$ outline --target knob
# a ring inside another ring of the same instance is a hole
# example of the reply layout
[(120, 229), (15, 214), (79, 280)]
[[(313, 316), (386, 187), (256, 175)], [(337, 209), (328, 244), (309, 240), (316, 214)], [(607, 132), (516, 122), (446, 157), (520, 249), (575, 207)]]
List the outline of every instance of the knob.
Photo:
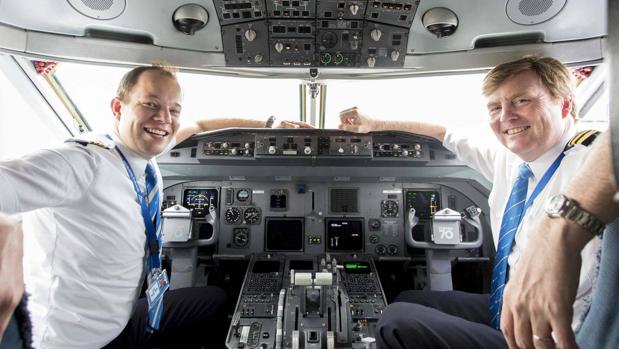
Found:
[(399, 51), (395, 50), (391, 52), (391, 57), (392, 61), (396, 61), (398, 60), (400, 55)]
[(343, 154), (344, 152), (344, 150), (341, 146), (337, 151), (339, 152), (337, 153)]
[(268, 151), (269, 155), (270, 153), (271, 155), (276, 153), (276, 147), (272, 145), (270, 147), (269, 145)]
[(229, 145), (228, 142), (223, 142), (221, 146), (222, 148), (227, 149)]
[(256, 37), (256, 32), (254, 30), (250, 29), (249, 29), (245, 31), (244, 35), (247, 40), (247, 41), (252, 42)]
[(263, 56), (261, 54), (257, 54), (254, 58), (255, 63), (261, 63), (263, 60)]
[(403, 150), (402, 152), (402, 156), (407, 157), (409, 155), (409, 151), (407, 150)]
[(394, 144), (393, 147), (394, 150), (396, 150), (400, 148), (401, 147), (397, 144)]
[(420, 150), (421, 149), (421, 145), (419, 144), (415, 144), (414, 147), (415, 150)]
[(361, 340), (363, 344), (364, 342), (364, 348), (366, 349), (370, 349), (372, 348), (372, 344), (375, 343), (375, 338), (371, 337), (365, 337)]
[(386, 252), (386, 247), (383, 245), (377, 245), (375, 249), (376, 254), (380, 255), (384, 255)]
[(304, 154), (309, 155), (312, 153), (312, 148), (309, 146), (305, 146), (304, 150)]
[(421, 157), (421, 152), (419, 151), (415, 151), (414, 153), (414, 157)]
[(250, 149), (251, 146), (249, 142), (248, 142), (244, 144), (244, 148), (246, 149)]
[(275, 48), (278, 53), (282, 53), (280, 52), (282, 51), (284, 47), (282, 43), (281, 42), (277, 42), (275, 45)]
[(237, 155), (238, 151), (237, 148), (232, 148), (231, 150), (231, 154), (233, 155)]
[(376, 62), (376, 58), (372, 56), (370, 57), (368, 57), (367, 62), (369, 67), (372, 68), (374, 67)]
[(375, 41), (379, 41), (382, 35), (382, 33), (380, 29), (373, 29), (370, 34), (371, 38)]
[(358, 152), (358, 145), (356, 144), (355, 143), (352, 147), (352, 153), (357, 154)]

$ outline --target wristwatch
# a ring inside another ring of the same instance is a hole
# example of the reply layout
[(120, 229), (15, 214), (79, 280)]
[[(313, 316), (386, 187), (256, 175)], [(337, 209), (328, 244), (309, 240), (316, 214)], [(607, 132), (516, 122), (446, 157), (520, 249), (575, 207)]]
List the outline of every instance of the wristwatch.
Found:
[(265, 124), (265, 128), (272, 128), (275, 120), (275, 116), (273, 115), (271, 115), (267, 120)]
[(584, 229), (597, 236), (601, 235), (606, 225), (599, 219), (589, 212), (581, 208), (575, 201), (568, 198), (564, 195), (560, 194), (552, 197), (548, 202), (545, 208), (545, 212), (552, 218), (565, 218), (575, 223)]

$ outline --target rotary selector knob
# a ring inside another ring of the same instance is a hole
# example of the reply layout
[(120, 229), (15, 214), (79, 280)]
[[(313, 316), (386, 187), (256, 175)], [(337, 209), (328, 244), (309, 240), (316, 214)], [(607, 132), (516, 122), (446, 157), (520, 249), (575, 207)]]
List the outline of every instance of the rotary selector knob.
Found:
[(257, 54), (254, 58), (255, 63), (261, 63), (263, 60), (263, 56), (261, 54)]
[(249, 142), (248, 142), (244, 144), (244, 148), (246, 149), (250, 149), (251, 146)]
[(375, 41), (379, 41), (382, 35), (382, 33), (380, 29), (373, 29), (370, 34), (371, 38)]
[(232, 155), (237, 155), (238, 153), (238, 152), (237, 148), (232, 148), (230, 152), (231, 152)]
[(400, 149), (400, 146), (398, 144), (394, 144), (393, 147), (394, 150)]
[(227, 142), (223, 142), (221, 146), (223, 149), (227, 149), (229, 147), (229, 143)]
[(367, 62), (369, 67), (372, 68), (374, 67), (376, 62), (376, 58), (374, 57), (368, 57)]
[(409, 151), (407, 150), (403, 150), (402, 152), (402, 156), (407, 157), (409, 155)]
[(272, 145), (270, 147), (269, 145), (268, 152), (268, 153), (272, 155), (276, 153), (276, 147)]
[(304, 150), (304, 154), (309, 155), (312, 153), (312, 148), (309, 146), (305, 146)]
[(391, 57), (392, 61), (397, 61), (399, 59), (400, 53), (399, 51), (395, 50), (391, 52)]
[(281, 42), (277, 42), (275, 45), (275, 48), (278, 53), (281, 53), (284, 47), (282, 43)]
[(339, 152), (337, 153), (343, 154), (344, 152), (344, 150), (341, 146), (337, 151)]
[(350, 5), (349, 9), (352, 14), (352, 15), (356, 15), (357, 14), (359, 10), (359, 6), (357, 4), (354, 4)]
[(417, 144), (414, 145), (414, 149), (416, 150), (420, 150), (421, 149), (421, 145), (417, 143)]
[(246, 30), (244, 35), (247, 40), (247, 41), (252, 42), (256, 37), (256, 32), (254, 30), (250, 29), (248, 30)]

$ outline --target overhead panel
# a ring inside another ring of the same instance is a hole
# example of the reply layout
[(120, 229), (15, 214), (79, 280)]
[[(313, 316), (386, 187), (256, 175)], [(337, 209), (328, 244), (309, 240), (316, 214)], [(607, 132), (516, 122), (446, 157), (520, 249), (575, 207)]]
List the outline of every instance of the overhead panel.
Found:
[(360, 0), (266, 0), (262, 1), (236, 0), (214, 0), (215, 6), (222, 30), (222, 37), (227, 66), (233, 66), (318, 67), (403, 67), (409, 31), (420, 0), (395, 0), (387, 2)]

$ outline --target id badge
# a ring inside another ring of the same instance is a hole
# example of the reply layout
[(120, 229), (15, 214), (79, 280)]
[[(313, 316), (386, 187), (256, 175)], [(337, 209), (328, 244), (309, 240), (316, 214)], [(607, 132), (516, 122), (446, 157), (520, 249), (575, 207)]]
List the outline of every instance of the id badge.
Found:
[(149, 276), (149, 284), (148, 288), (146, 292), (147, 298), (149, 305), (154, 303), (162, 297), (165, 292), (169, 287), (169, 281), (165, 270), (158, 269), (153, 271)]

